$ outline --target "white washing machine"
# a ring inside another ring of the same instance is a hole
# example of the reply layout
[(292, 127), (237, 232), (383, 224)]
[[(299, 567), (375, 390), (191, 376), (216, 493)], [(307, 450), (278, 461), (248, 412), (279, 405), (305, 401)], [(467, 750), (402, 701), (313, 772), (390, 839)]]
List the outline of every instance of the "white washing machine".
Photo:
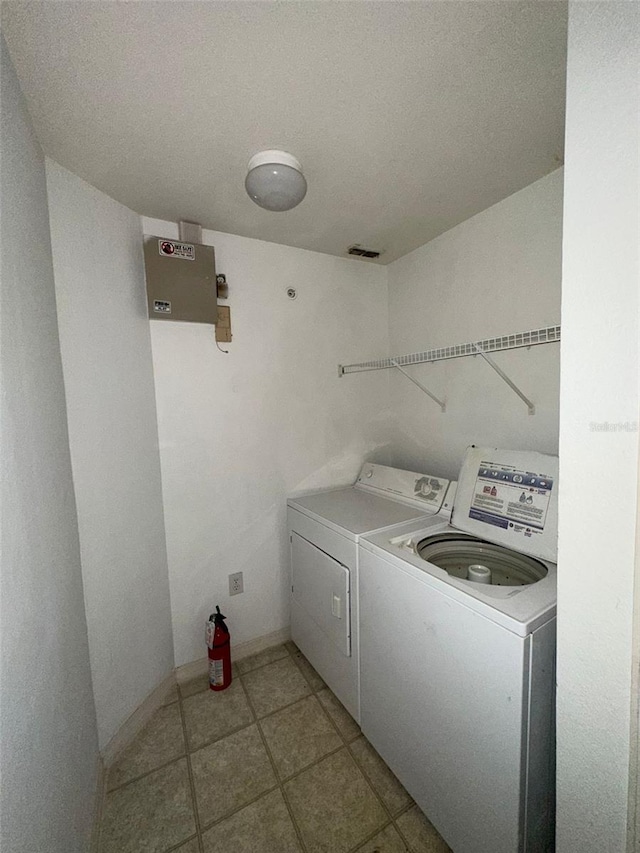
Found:
[(396, 528), (365, 537), (360, 543), (360, 608), (361, 722), (363, 731), (455, 853), (546, 853), (554, 848), (554, 744), (557, 515), (557, 458), (535, 453), (469, 448), (461, 469), (451, 523), (435, 519), (405, 523)]
[(358, 609), (358, 541), (364, 534), (409, 521), (425, 521), (439, 512), (448, 513), (452, 492), (449, 481), (434, 476), (366, 463), (353, 486), (294, 497), (288, 500), (288, 524), (291, 547), (291, 631), (293, 640), (356, 720), (360, 721)]

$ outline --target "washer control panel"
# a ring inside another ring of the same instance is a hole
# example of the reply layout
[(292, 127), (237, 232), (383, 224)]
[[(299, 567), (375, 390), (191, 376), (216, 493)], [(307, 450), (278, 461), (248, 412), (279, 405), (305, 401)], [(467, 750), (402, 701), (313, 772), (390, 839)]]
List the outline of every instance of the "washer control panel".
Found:
[(448, 480), (431, 475), (369, 463), (364, 463), (356, 482), (356, 486), (376, 493), (383, 497), (393, 497), (410, 503), (414, 505), (424, 505), (426, 512), (432, 511), (437, 512), (442, 506), (449, 484)]

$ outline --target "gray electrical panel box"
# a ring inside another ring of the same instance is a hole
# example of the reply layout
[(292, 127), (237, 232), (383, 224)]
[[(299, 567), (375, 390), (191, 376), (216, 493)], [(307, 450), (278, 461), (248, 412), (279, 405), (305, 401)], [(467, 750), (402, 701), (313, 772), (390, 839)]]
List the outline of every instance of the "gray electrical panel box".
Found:
[(165, 239), (154, 236), (145, 236), (144, 249), (149, 317), (153, 319), (216, 324), (218, 319), (217, 292), (214, 247)]

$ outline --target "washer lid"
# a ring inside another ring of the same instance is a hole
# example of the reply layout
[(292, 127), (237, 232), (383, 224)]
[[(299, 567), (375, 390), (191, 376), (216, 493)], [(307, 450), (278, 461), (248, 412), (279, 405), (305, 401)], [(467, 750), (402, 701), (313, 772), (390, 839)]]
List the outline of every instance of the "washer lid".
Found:
[(531, 451), (518, 451), (471, 447), (467, 451), (461, 468), (452, 520), (452, 526), (519, 552), (557, 562), (558, 457)]

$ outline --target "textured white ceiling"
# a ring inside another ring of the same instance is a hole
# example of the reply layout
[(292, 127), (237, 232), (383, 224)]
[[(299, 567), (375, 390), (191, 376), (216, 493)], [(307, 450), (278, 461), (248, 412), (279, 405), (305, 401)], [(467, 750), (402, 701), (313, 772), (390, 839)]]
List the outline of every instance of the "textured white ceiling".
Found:
[[(209, 228), (339, 255), (353, 242), (385, 250), (380, 262), (389, 262), (558, 167), (563, 153), (566, 3), (554, 1), (445, 2), (142, 2), (3, 2), (3, 29), (46, 154), (141, 214), (170, 220), (191, 219)], [(247, 161), (256, 151), (274, 147), (287, 149), (302, 161), (310, 189), (300, 207), (285, 213), (264, 212), (248, 199), (243, 187)]]

